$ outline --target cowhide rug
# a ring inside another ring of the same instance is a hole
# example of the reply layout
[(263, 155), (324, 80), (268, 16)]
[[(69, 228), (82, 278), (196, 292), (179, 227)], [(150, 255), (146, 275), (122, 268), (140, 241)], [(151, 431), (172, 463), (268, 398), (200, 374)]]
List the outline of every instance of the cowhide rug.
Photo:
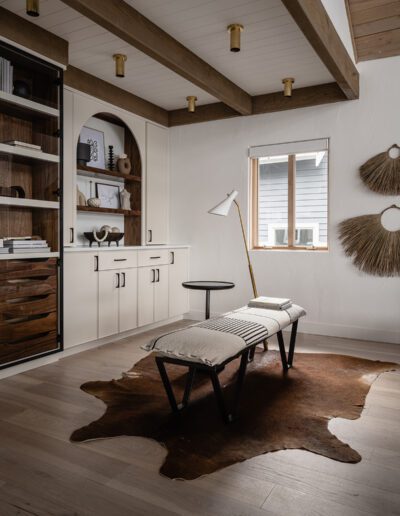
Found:
[[(73, 432), (71, 441), (81, 441), (125, 435), (147, 437), (165, 445), (168, 453), (159, 472), (171, 478), (192, 479), (264, 453), (285, 449), (304, 449), (343, 462), (355, 463), (361, 460), (360, 455), (348, 445), (342, 442), (328, 430), (329, 419), (336, 417), (355, 419), (359, 417), (372, 382), (380, 373), (398, 368), (397, 364), (374, 361), (343, 355), (296, 353), (293, 369), (285, 374), (282, 370), (278, 352), (270, 350), (266, 353), (257, 352), (253, 363), (249, 364), (243, 389), (237, 420), (228, 426), (223, 423), (219, 414), (209, 378), (204, 374), (198, 374), (193, 388), (191, 404), (183, 414), (173, 416), (152, 354), (143, 359), (133, 367), (134, 377), (108, 381), (96, 381), (83, 384), (81, 389), (105, 402), (107, 409), (101, 418)], [(185, 368), (167, 364), (177, 398), (181, 400), (187, 372)], [(229, 400), (239, 361), (230, 363), (219, 376)]]

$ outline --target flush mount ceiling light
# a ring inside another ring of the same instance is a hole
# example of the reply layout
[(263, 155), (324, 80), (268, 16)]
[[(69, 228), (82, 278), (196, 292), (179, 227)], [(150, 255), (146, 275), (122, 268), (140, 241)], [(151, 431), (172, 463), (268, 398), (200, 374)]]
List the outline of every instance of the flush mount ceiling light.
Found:
[(230, 51), (233, 52), (239, 52), (240, 50), (240, 45), (241, 33), (244, 29), (243, 25), (235, 23), (234, 24), (230, 24), (227, 28), (227, 29), (230, 34)]
[(114, 53), (113, 58), (115, 61), (115, 75), (118, 77), (125, 77), (125, 63), (127, 59), (127, 56), (123, 54), (115, 54)]
[(40, 13), (39, 12), (39, 0), (27, 0), (26, 3), (26, 14), (33, 17), (38, 17)]
[(197, 100), (197, 97), (195, 96), (187, 96), (186, 99), (188, 102), (188, 112), (192, 113), (195, 112), (196, 105), (195, 104)]
[(284, 84), (284, 96), (287, 97), (291, 97), (292, 95), (293, 83), (296, 81), (294, 80), (296, 79), (288, 77), (290, 78), (286, 78), (282, 79), (282, 83)]

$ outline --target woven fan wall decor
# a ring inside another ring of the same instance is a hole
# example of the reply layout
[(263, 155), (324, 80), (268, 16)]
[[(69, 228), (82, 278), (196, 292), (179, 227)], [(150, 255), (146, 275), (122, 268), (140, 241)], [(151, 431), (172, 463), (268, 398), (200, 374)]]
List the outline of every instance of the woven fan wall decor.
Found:
[(378, 154), (370, 159), (360, 167), (360, 176), (363, 181), (372, 191), (386, 195), (400, 195), (400, 154), (396, 157), (391, 157), (390, 152), (393, 149), (400, 150), (400, 145), (394, 144), (385, 152)]
[(359, 216), (342, 221), (339, 225), (339, 236), (347, 256), (352, 257), (354, 265), (362, 271), (372, 275), (387, 277), (400, 276), (400, 230), (394, 231), (389, 231), (382, 225), (381, 218), (384, 212), (393, 208), (400, 209), (398, 205), (391, 205), (380, 213)]

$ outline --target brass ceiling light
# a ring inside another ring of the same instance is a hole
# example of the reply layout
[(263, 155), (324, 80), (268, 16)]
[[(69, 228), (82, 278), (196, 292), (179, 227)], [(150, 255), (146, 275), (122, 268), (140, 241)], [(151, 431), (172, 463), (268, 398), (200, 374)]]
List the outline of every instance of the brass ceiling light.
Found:
[(114, 53), (113, 58), (115, 61), (115, 73), (116, 77), (121, 77), (121, 78), (125, 77), (125, 63), (127, 59), (127, 56), (123, 54), (115, 54)]
[(40, 13), (39, 10), (39, 0), (26, 0), (26, 14), (33, 17), (38, 17)]
[(188, 112), (193, 113), (195, 112), (196, 105), (195, 104), (197, 100), (197, 97), (195, 96), (187, 96), (186, 99), (188, 103)]
[(290, 97), (292, 96), (293, 84), (296, 81), (294, 80), (296, 79), (288, 77), (290, 78), (286, 78), (282, 79), (282, 83), (284, 84), (284, 96), (286, 97)]
[(230, 34), (230, 51), (233, 52), (238, 52), (242, 49), (240, 48), (241, 38), (241, 33), (244, 29), (243, 25), (236, 23), (232, 24), (230, 24), (227, 28), (227, 29)]

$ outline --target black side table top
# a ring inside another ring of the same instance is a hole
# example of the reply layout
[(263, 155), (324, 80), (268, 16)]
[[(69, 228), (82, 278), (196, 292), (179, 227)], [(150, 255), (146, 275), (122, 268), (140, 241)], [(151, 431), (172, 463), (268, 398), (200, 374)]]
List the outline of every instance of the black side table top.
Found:
[(221, 290), (234, 288), (235, 284), (231, 282), (217, 281), (189, 281), (182, 283), (182, 286), (189, 289), (200, 290)]

